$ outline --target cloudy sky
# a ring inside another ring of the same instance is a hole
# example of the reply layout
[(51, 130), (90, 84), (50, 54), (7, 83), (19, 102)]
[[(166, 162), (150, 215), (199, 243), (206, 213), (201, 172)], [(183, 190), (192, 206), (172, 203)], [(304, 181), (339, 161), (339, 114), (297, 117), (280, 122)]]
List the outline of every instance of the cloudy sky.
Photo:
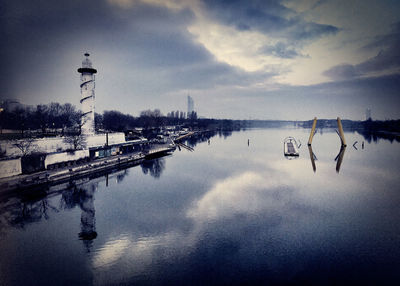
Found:
[(43, 0), (0, 0), (0, 52), (1, 64), (0, 69), (1, 99), (17, 99), (22, 103), (33, 105), (55, 101), (61, 103), (70, 102), (79, 106), (80, 93), (78, 68), (81, 64), (84, 52), (89, 52), (94, 66), (98, 71), (96, 79), (96, 111), (117, 110), (137, 116), (141, 110), (159, 108), (165, 114), (172, 110), (186, 110), (188, 93), (194, 98), (195, 108), (200, 116), (219, 118), (248, 119), (288, 119), (335, 118), (364, 119), (366, 108), (371, 108), (373, 119), (400, 118), (400, 0), (304, 0), (300, 1), (284, 0), (259, 1), (221, 0), (71, 0), (65, 1)]

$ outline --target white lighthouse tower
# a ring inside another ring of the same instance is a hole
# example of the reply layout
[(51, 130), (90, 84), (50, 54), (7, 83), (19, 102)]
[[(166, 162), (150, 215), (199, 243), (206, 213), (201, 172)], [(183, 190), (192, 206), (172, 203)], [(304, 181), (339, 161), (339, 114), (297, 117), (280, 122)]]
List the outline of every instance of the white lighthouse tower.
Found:
[(82, 67), (78, 69), (78, 72), (81, 73), (81, 85), (80, 83), (81, 91), (81, 100), (80, 100), (82, 112), (81, 125), (81, 134), (85, 136), (92, 135), (95, 133), (95, 122), (94, 117), (95, 109), (95, 101), (94, 103), (95, 95), (95, 74), (98, 71), (92, 67), (92, 63), (89, 59), (89, 53), (85, 53), (85, 58), (82, 62)]

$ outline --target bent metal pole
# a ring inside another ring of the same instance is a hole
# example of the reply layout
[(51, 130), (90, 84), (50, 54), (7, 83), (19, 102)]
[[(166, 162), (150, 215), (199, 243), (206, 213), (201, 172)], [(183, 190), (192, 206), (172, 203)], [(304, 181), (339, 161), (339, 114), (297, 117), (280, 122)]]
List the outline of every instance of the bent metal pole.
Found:
[(314, 137), (317, 121), (317, 117), (315, 117), (313, 123), (311, 131), (308, 142), (308, 146), (310, 146), (312, 143), (313, 135)]
[(344, 135), (344, 133), (341, 121), (339, 117), (337, 117), (337, 122), (339, 131), (339, 135), (342, 143), (342, 146), (347, 146), (346, 143)]

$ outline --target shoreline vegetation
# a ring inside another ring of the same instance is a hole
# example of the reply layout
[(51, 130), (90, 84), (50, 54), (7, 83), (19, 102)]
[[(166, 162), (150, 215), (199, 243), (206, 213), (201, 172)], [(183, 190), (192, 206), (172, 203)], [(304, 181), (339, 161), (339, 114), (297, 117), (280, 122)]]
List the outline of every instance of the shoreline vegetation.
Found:
[[(89, 176), (114, 168), (120, 170), (150, 158), (151, 153), (162, 155), (166, 152), (172, 152), (181, 146), (190, 149), (195, 146), (198, 141), (206, 141), (218, 134), (225, 137), (231, 135), (233, 131), (237, 131), (254, 128), (303, 128), (310, 129), (314, 120), (302, 121), (264, 120), (239, 120), (198, 118), (195, 112), (187, 116), (182, 111), (171, 112), (164, 116), (159, 109), (142, 111), (140, 116), (136, 117), (116, 111), (105, 111), (101, 114), (95, 114), (96, 133), (124, 132), (126, 142), (131, 142), (131, 149), (111, 154), (112, 148), (106, 144), (102, 149), (104, 156), (99, 159), (88, 151), (83, 161), (79, 157), (69, 160), (62, 160), (50, 168), (43, 165), (44, 160), (47, 160), (46, 154), (38, 153), (27, 154), (23, 152), (18, 161), (22, 169), (14, 175), (0, 179), (1, 190), (9, 192), (18, 189), (28, 189), (36, 186), (58, 184), (65, 181), (74, 180), (83, 176)], [(30, 141), (42, 138), (62, 137), (67, 138), (79, 138), (81, 133), (81, 112), (70, 104), (52, 103), (48, 105), (39, 105), (35, 108), (29, 107), (20, 107), (12, 109), (2, 109), (0, 113), (0, 140), (16, 140), (13, 145), (22, 145), (17, 147), (22, 151), (28, 149)], [(376, 141), (380, 138), (400, 142), (400, 120), (374, 121), (354, 121), (344, 119), (342, 124), (345, 131), (360, 133), (368, 142)], [(337, 125), (337, 119), (318, 119), (317, 124), (317, 129), (321, 130), (325, 128), (336, 129)], [(168, 145), (163, 138), (171, 134), (182, 134), (174, 139), (176, 144)], [(8, 160), (13, 158), (6, 156), (6, 150), (0, 150), (0, 160)], [(149, 142), (133, 148), (135, 140)], [(73, 150), (63, 152), (82, 152), (75, 145)], [(188, 146), (177, 142), (184, 137)], [(161, 151), (157, 151), (157, 146), (162, 142)]]
[[(124, 114), (118, 111), (105, 111), (101, 114), (95, 113), (95, 124), (97, 132), (101, 133), (114, 132), (124, 132), (128, 136), (142, 136), (149, 139), (155, 138), (160, 130), (168, 126), (193, 130), (233, 131), (250, 128), (269, 128), (290, 127), (311, 128), (313, 120), (302, 121), (280, 120), (243, 120), (198, 118), (195, 111), (188, 116), (182, 111), (173, 111), (164, 116), (159, 109), (141, 111), (139, 116), (135, 117), (129, 114)], [(11, 109), (6, 106), (1, 109), (0, 116), (0, 140), (10, 140), (26, 138), (41, 138), (59, 136), (68, 136), (80, 134), (81, 122), (81, 111), (70, 103), (62, 104), (54, 102), (46, 105), (40, 104), (35, 107), (22, 105)], [(365, 137), (373, 137), (400, 140), (400, 120), (375, 120), (357, 121), (342, 119), (344, 131), (357, 131)], [(330, 128), (337, 128), (336, 119), (318, 119), (317, 129)]]

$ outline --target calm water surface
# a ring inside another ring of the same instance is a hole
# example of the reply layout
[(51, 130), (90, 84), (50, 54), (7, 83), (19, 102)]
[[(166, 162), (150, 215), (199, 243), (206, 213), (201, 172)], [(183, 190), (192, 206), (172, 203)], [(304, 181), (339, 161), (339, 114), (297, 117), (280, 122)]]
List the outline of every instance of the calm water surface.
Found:
[[(348, 146), (340, 155), (340, 141), (336, 133), (329, 131), (315, 134), (312, 151), (307, 148), (308, 130), (298, 129), (262, 129), (235, 132), (230, 136), (215, 136), (201, 143), (189, 142), (195, 151), (177, 150), (171, 155), (105, 176), (56, 187), (33, 194), (23, 194), (0, 201), (0, 285), (166, 285), (301, 284), (356, 284), (397, 285), (400, 278), (400, 143), (386, 140), (368, 142), (359, 133), (345, 133)], [(283, 156), (283, 139), (291, 134), (302, 142), (299, 159), (289, 160)], [(310, 153), (316, 158), (314, 171)], [(357, 140), (357, 150), (351, 145)]]

